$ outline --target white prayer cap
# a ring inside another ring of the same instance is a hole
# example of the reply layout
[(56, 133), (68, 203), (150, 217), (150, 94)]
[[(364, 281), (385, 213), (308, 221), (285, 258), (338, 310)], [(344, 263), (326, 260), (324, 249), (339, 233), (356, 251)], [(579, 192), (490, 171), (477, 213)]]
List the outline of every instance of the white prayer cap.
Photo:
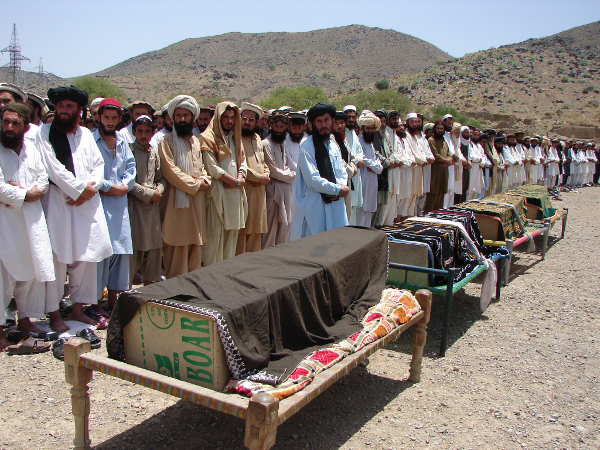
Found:
[(262, 108), (257, 105), (250, 103), (246, 102), (242, 102), (240, 110), (240, 113), (243, 113), (245, 111), (251, 111), (256, 113), (258, 119), (262, 118), (264, 113), (262, 109)]
[(136, 122), (142, 119), (146, 119), (152, 122), (153, 119), (151, 118), (147, 115), (144, 115), (140, 116), (135, 120)]
[(443, 116), (441, 120), (443, 121), (449, 118), (453, 118), (454, 117), (450, 114), (447, 114)]
[(0, 91), (7, 91), (17, 95), (21, 97), (23, 104), (26, 100), (27, 102), (28, 97), (26, 93), (19, 87), (16, 85), (9, 83), (0, 83)]
[(375, 128), (375, 132), (379, 130), (381, 126), (381, 122), (377, 116), (376, 116), (372, 113), (362, 114), (361, 112), (361, 116), (358, 119), (357, 123), (359, 127), (368, 126), (374, 126)]
[(357, 111), (356, 106), (352, 105), (345, 105), (342, 110), (343, 112), (352, 111), (356, 112)]
[(372, 111), (365, 109), (366, 110), (362, 110), (361, 115), (361, 116), (371, 114), (373, 114)]
[(174, 111), (178, 108), (183, 108), (189, 110), (192, 114), (194, 118), (193, 121), (197, 120), (198, 116), (199, 116), (200, 108), (197, 102), (193, 97), (186, 95), (178, 95), (171, 100), (168, 104), (168, 113), (171, 118), (174, 118)]
[(428, 129), (433, 129), (434, 127), (434, 123), (429, 122), (423, 125), (423, 131), (430, 130)]
[(293, 108), (290, 106), (281, 106), (278, 110), (284, 113), (288, 113), (293, 111)]
[(461, 136), (464, 131), (465, 130), (470, 130), (470, 128), (469, 127), (465, 125), (466, 126), (462, 126), (460, 129), (460, 130)]
[(408, 113), (406, 117), (406, 121), (408, 121), (410, 119), (414, 119), (418, 118), (417, 113), (413, 112), (409, 113)]
[(101, 97), (96, 97), (90, 104), (90, 108), (97, 106), (105, 99)]

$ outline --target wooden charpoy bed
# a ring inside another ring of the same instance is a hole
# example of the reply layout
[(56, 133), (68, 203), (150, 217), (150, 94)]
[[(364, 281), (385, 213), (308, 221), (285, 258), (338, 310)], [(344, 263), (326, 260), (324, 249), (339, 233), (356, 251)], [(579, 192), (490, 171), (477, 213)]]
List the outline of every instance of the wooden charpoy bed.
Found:
[[(266, 297), (270, 316), (279, 309), (289, 308), (297, 291), (324, 301), (323, 292), (310, 290), (325, 288), (327, 294), (352, 303), (349, 307), (351, 314), (361, 310), (361, 304), (371, 307), (376, 304), (385, 285), (385, 276), (387, 272), (387, 239), (382, 231), (346, 227), (325, 233), (225, 261), (235, 274), (222, 274), (218, 263), (196, 272), (129, 293), (119, 298), (111, 319), (112, 341), (107, 343), (110, 352), (120, 347), (114, 332), (126, 328), (124, 311), (132, 306), (142, 307), (146, 304), (155, 303), (172, 306), (178, 303), (189, 312), (195, 313), (187, 303), (209, 305), (219, 312), (219, 306), (212, 305), (211, 285), (217, 287), (225, 282), (234, 284), (244, 298), (242, 315), (258, 305), (262, 296)], [(66, 381), (72, 385), (72, 408), (75, 425), (75, 449), (90, 449), (89, 413), (91, 404), (88, 389), (94, 371), (100, 372), (178, 397), (191, 402), (246, 420), (245, 446), (252, 449), (268, 449), (275, 443), (277, 427), (376, 351), (398, 337), (401, 333), (414, 326), (413, 339), (413, 353), (409, 371), (409, 380), (415, 382), (420, 380), (423, 351), (426, 339), (426, 326), (430, 318), (431, 292), (421, 289), (415, 296), (421, 308), (406, 323), (394, 327), (382, 337), (366, 345), (316, 374), (304, 388), (280, 400), (273, 395), (264, 392), (256, 393), (250, 398), (241, 395), (222, 392), (136, 366), (125, 361), (121, 361), (90, 352), (90, 343), (75, 337), (64, 345)], [(230, 337), (235, 346), (227, 344), (215, 349), (230, 354), (235, 348), (242, 352), (241, 361), (251, 365), (253, 354), (243, 354), (243, 342), (239, 342), (240, 336), (233, 332)], [(278, 277), (275, 267), (285, 266), (287, 260), (297, 275), (287, 272)], [(250, 286), (242, 267), (251, 267), (257, 286)], [(199, 297), (189, 300), (194, 285)], [(313, 352), (316, 346), (309, 345), (303, 355)], [(235, 323), (236, 316), (234, 312), (228, 319), (229, 324)], [(168, 291), (177, 288), (182, 292), (175, 292), (168, 298)], [(375, 302), (369, 299), (378, 291), (379, 296)], [(269, 364), (265, 373), (276, 370)], [(260, 267), (263, 259), (269, 271)], [(269, 323), (276, 323), (277, 318), (269, 317)], [(317, 310), (328, 309), (318, 303)], [(153, 351), (148, 348), (144, 348), (147, 356)], [(305, 296), (301, 306), (307, 308)], [(231, 373), (237, 370), (230, 365)], [(258, 343), (263, 335), (255, 338)]]

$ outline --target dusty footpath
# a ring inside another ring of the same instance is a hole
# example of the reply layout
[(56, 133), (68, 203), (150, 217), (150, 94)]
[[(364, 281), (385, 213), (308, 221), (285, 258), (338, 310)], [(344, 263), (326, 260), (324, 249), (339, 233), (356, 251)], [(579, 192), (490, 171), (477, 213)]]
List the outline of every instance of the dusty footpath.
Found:
[[(420, 384), (406, 382), (412, 335), (410, 331), (371, 357), (367, 367), (359, 367), (278, 428), (276, 449), (524, 449), (600, 449), (600, 288), (600, 227), (600, 188), (589, 188), (576, 193), (564, 193), (562, 201), (553, 204), (570, 208), (566, 238), (559, 240), (559, 225), (552, 232), (546, 261), (540, 261), (539, 254), (519, 253), (513, 266), (516, 272), (500, 298), (482, 315), (478, 308), (479, 284), (472, 284), (455, 296), (449, 346), (445, 359), (437, 357), (441, 331), (442, 299), (435, 298)], [(91, 441), (94, 449), (242, 449), (244, 421), (97, 373), (91, 384)], [(48, 353), (31, 356), (11, 356), (0, 354), (0, 379), (1, 449), (69, 449), (73, 436), (69, 389), (64, 380), (63, 364)]]

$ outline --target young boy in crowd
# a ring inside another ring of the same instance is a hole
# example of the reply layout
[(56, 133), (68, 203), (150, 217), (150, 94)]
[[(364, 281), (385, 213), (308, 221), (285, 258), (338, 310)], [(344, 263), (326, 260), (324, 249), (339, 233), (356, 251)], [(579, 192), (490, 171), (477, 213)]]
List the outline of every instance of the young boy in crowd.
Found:
[(153, 121), (149, 116), (143, 115), (134, 121), (132, 127), (132, 133), (136, 141), (129, 145), (134, 156), (137, 170), (136, 178), (132, 188), (129, 193), (129, 212), (131, 224), (133, 247), (133, 253), (130, 264), (130, 285), (137, 270), (141, 271), (144, 286), (161, 280), (162, 248), (162, 241), (160, 211), (159, 203), (165, 188), (165, 183), (160, 170), (160, 161), (156, 149), (150, 146), (150, 141), (154, 133)]

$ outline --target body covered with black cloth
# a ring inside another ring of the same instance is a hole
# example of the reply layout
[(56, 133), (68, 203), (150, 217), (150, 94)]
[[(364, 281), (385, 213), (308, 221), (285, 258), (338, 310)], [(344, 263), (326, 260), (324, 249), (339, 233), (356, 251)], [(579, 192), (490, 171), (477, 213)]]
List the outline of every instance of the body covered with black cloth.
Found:
[(379, 302), (387, 275), (388, 245), (385, 233), (371, 229), (350, 227), (342, 227), (252, 253), (246, 253), (225, 261), (155, 284), (121, 294), (112, 315), (108, 331), (107, 346), (110, 358), (123, 359), (122, 330), (134, 316), (141, 305), (150, 300), (211, 316), (216, 320), (230, 370), (235, 378), (246, 378), (274, 385), (286, 379), (302, 359), (311, 352), (348, 337), (362, 328), (359, 322), (371, 306)]

